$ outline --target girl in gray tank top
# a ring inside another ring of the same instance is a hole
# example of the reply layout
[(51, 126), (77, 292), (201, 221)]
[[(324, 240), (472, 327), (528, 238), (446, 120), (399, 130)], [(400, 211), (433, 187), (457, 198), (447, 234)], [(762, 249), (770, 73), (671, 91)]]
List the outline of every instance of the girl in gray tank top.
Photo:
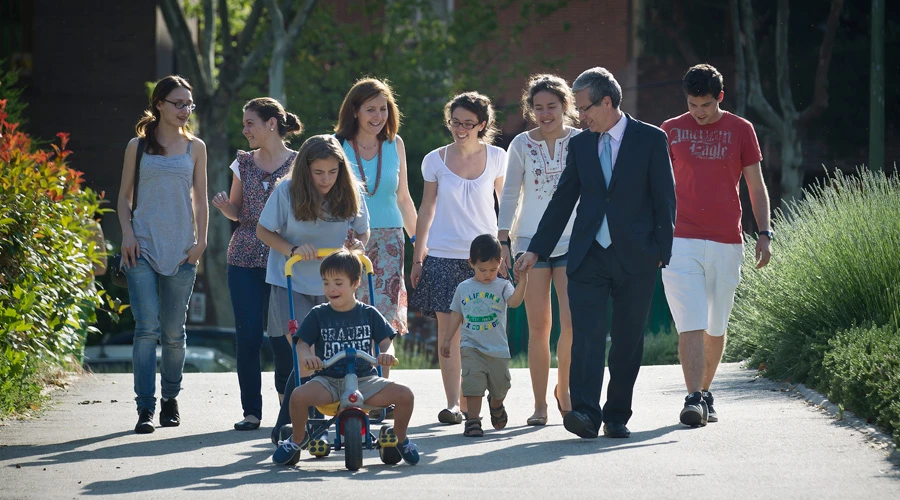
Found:
[(122, 260), (127, 276), (131, 310), (135, 320), (133, 355), (134, 385), (138, 415), (135, 433), (149, 433), (155, 431), (157, 344), (162, 345), (162, 356), (159, 365), (161, 380), (161, 409), (158, 422), (164, 427), (180, 425), (180, 416), (176, 399), (180, 392), (185, 358), (185, 320), (196, 274), (197, 263), (206, 247), (208, 211), (206, 195), (206, 145), (189, 132), (187, 121), (194, 108), (190, 84), (179, 76), (169, 76), (157, 83), (150, 99), (150, 105), (136, 127), (138, 137), (129, 142), (126, 151), (117, 209), (122, 230)]

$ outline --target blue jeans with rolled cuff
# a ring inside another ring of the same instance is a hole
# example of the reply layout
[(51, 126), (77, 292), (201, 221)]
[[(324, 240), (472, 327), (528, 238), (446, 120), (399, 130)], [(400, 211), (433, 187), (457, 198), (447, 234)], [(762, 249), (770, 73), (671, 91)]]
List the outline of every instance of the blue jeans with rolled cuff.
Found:
[(177, 397), (180, 392), (184, 366), (186, 341), (185, 325), (188, 307), (196, 275), (197, 266), (186, 262), (180, 265), (174, 276), (159, 275), (144, 258), (138, 258), (135, 266), (126, 270), (131, 310), (135, 320), (133, 354), (134, 388), (138, 412), (147, 409), (155, 412), (156, 401), (155, 397), (157, 360), (156, 352), (157, 342), (161, 345), (160, 373), (161, 377), (161, 396), (167, 399)]

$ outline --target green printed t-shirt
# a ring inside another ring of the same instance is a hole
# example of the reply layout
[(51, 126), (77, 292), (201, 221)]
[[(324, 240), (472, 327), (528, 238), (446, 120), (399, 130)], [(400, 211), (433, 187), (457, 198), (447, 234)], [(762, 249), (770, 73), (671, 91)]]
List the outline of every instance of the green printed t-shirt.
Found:
[(514, 286), (507, 280), (498, 277), (489, 283), (482, 283), (472, 278), (466, 280), (459, 284), (455, 292), (450, 308), (463, 316), (461, 331), (461, 347), (473, 348), (486, 355), (501, 358), (510, 358), (506, 329), (507, 300), (514, 292)]

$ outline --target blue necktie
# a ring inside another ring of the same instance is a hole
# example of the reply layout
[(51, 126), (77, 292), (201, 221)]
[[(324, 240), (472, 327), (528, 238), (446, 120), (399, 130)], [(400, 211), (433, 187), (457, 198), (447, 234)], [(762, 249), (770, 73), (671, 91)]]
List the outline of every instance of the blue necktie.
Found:
[[(608, 189), (612, 173), (612, 157), (611, 152), (610, 137), (609, 133), (603, 133), (603, 148), (600, 157), (600, 162), (606, 186)], [(605, 215), (598, 233), (595, 240), (604, 248), (608, 248), (611, 243), (611, 239), (606, 215)]]

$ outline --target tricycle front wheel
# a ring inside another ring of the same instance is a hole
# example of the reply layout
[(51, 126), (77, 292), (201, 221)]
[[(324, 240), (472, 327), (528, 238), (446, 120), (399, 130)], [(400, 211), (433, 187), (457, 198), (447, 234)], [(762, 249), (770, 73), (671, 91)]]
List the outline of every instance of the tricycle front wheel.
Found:
[(343, 423), (344, 432), (345, 458), (345, 465), (348, 470), (354, 471), (358, 470), (362, 467), (363, 455), (363, 446), (361, 436), (362, 435), (363, 423), (361, 418), (357, 416), (346, 417), (346, 419)]

